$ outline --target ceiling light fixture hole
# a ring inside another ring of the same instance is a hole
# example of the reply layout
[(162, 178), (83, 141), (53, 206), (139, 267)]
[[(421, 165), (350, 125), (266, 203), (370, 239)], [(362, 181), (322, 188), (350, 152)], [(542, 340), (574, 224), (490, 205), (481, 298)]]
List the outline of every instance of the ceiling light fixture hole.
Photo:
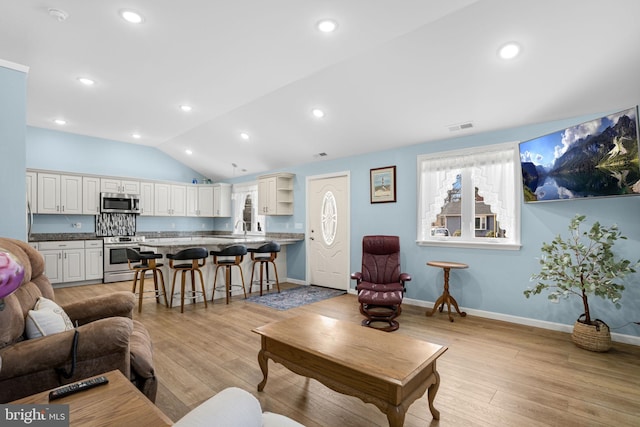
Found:
[(56, 19), (60, 22), (65, 21), (68, 17), (69, 16), (67, 12), (63, 10), (53, 8), (47, 9), (50, 16)]
[(503, 59), (508, 60), (516, 58), (521, 52), (521, 47), (518, 43), (514, 42), (510, 42), (501, 46), (498, 52), (499, 57)]
[(331, 33), (335, 31), (337, 29), (338, 25), (336, 21), (329, 19), (326, 19), (319, 21), (316, 25), (319, 31), (323, 32), (324, 33)]
[(135, 11), (127, 9), (124, 9), (119, 11), (120, 16), (126, 21), (133, 24), (141, 24), (144, 20), (142, 16), (142, 15)]

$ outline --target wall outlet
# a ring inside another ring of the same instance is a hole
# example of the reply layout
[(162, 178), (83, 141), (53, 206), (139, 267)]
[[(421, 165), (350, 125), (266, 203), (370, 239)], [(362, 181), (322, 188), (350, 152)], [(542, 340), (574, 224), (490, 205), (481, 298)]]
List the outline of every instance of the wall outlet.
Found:
[(205, 227), (205, 223), (202, 223), (201, 226), (202, 229), (206, 228)]
[(303, 224), (302, 223), (296, 222), (295, 225), (295, 229), (301, 229), (303, 228)]
[(72, 223), (72, 227), (75, 228), (80, 229), (82, 227), (82, 223), (80, 222), (76, 222), (78, 223)]

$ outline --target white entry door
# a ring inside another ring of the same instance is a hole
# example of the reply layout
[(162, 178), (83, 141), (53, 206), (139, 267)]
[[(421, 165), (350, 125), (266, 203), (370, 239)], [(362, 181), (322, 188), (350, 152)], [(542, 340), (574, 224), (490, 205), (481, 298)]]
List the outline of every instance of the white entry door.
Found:
[(310, 284), (344, 290), (348, 290), (350, 281), (349, 226), (349, 176), (347, 172), (333, 176), (309, 177), (307, 181), (307, 215), (308, 219), (307, 250), (307, 274)]

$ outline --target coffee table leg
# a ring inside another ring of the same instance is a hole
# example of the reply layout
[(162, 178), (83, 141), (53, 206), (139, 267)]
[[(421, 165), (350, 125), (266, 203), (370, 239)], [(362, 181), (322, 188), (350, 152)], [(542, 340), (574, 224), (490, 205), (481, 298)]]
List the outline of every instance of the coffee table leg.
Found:
[(428, 398), (429, 408), (432, 415), (435, 420), (440, 420), (440, 412), (434, 407), (433, 403), (439, 387), (440, 379), (439, 373), (436, 371), (434, 371), (435, 383), (431, 385), (428, 389)]
[(400, 406), (394, 407), (389, 407), (386, 413), (389, 424), (390, 427), (401, 427), (404, 425), (405, 413)]
[(260, 367), (263, 374), (263, 380), (259, 383), (257, 387), (258, 391), (263, 391), (267, 381), (268, 371), (268, 358), (267, 358), (263, 349), (261, 349), (258, 354), (258, 362)]

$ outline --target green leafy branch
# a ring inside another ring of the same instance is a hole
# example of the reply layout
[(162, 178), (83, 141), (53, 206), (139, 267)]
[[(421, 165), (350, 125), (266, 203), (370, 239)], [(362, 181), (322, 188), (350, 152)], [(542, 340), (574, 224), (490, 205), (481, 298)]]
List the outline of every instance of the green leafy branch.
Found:
[(599, 222), (595, 222), (588, 231), (581, 231), (580, 227), (587, 217), (578, 214), (571, 221), (569, 227), (569, 237), (565, 239), (558, 234), (550, 244), (542, 243), (542, 255), (539, 260), (540, 272), (532, 275), (531, 280), (537, 282), (536, 286), (524, 291), (524, 295), (528, 298), (545, 290), (549, 291), (548, 299), (554, 301), (574, 295), (580, 297), (584, 306), (585, 323), (592, 324), (587, 295), (595, 295), (612, 301), (617, 308), (621, 308), (619, 302), (625, 287), (620, 282), (628, 273), (634, 273), (639, 261), (633, 264), (628, 259), (616, 259), (612, 249), (617, 240), (626, 239), (615, 224), (609, 227), (602, 226)]

